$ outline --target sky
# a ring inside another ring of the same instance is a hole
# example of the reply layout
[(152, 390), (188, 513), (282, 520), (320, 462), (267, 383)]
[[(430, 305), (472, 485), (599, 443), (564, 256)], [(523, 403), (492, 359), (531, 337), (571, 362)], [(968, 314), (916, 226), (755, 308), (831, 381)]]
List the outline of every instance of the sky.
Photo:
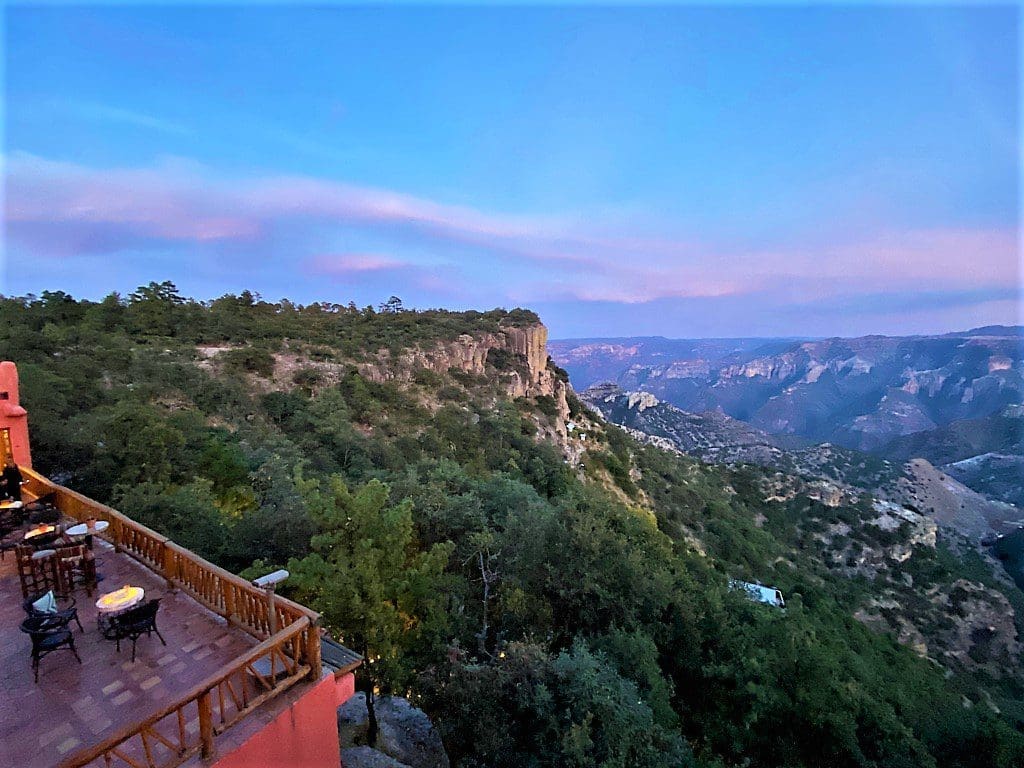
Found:
[(58, 289), (93, 300), (153, 281), (172, 280), (184, 294), (205, 300), (249, 288), (269, 300), (378, 304), (395, 294), (409, 307), (488, 308), (522, 306), (537, 310), (555, 338), (609, 336), (842, 336), (941, 332), (1020, 320), (1019, 10), (1014, 6), (549, 6), (71, 6), (9, 5), (4, 10), (3, 221), (0, 292), (10, 296)]

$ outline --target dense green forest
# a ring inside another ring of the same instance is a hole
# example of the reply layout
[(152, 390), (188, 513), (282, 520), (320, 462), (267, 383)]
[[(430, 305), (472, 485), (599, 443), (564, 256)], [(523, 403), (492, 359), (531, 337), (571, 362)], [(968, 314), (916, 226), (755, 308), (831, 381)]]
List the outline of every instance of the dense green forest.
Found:
[[(557, 415), (544, 397), (507, 398), (497, 372), (511, 363), (495, 354), (483, 375), (423, 370), (406, 382), (373, 382), (357, 366), (373, 354), (539, 322), (530, 311), (405, 312), (396, 300), (377, 308), (264, 301), (247, 293), (203, 303), (184, 299), (168, 282), (91, 303), (59, 293), (0, 300), (0, 357), (17, 362), (39, 471), (121, 510), (236, 572), (288, 566), (290, 594), (319, 611), (337, 638), (366, 656), (360, 686), (409, 696), (433, 717), (455, 766), (880, 766), (1018, 766), (1024, 763), (1020, 680), (942, 667), (853, 619), (853, 609), (874, 585), (832, 571), (801, 536), (808, 499), (765, 504), (757, 470), (716, 468), (639, 444), (619, 429), (595, 423), (583, 468), (567, 462), (559, 446), (539, 437)], [(915, 585), (991, 576), (942, 548), (915, 554), (905, 567)], [(760, 579), (786, 591), (785, 611), (751, 602), (729, 587), (729, 578)], [(859, 508), (826, 511), (855, 522)], [(284, 375), (277, 360), (286, 353), (296, 364)], [(574, 419), (590, 419), (570, 395)]]

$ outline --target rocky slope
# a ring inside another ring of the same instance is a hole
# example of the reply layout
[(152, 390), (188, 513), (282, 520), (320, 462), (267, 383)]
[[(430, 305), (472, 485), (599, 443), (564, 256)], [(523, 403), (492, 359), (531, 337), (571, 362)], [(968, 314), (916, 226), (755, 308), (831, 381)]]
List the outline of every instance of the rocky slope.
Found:
[(1024, 521), (1024, 509), (1002, 502), (993, 501), (967, 487), (924, 459), (913, 459), (904, 465), (904, 474), (899, 480), (892, 496), (927, 513), (937, 521), (975, 539), (984, 539), (1014, 530)]
[(893, 441), (879, 452), (894, 461), (903, 461), (917, 457), (924, 458), (958, 481), (989, 498), (1024, 507), (1024, 410), (1018, 404), (1004, 409), (996, 415), (978, 419), (961, 420), (933, 429), (904, 436)]
[(893, 486), (903, 474), (899, 467), (865, 454), (827, 444), (803, 445), (793, 439), (764, 432), (720, 412), (690, 413), (658, 399), (649, 392), (627, 392), (615, 385), (598, 385), (583, 392), (580, 398), (610, 421), (626, 428), (645, 440), (709, 462), (731, 465), (754, 464), (790, 473), (828, 480), (844, 487), (875, 491)]
[[(890, 633), (896, 640), (944, 667), (982, 671), (995, 677), (1014, 676), (1019, 668), (1021, 649), (1012, 606), (995, 584), (1008, 582), (992, 557), (979, 547), (978, 540), (1000, 526), (1006, 511), (955, 482), (921, 459), (900, 467), (851, 450), (822, 444), (789, 451), (779, 447), (776, 438), (719, 413), (689, 414), (644, 392), (627, 393), (614, 385), (599, 385), (584, 392), (580, 398), (608, 419), (623, 426), (635, 438), (664, 449), (727, 465), (752, 464), (778, 470), (759, 476), (764, 509), (758, 524), (775, 527), (775, 516), (792, 517), (791, 540), (802, 551), (816, 551), (821, 563), (829, 570), (872, 585), (854, 612), (855, 618), (878, 631)], [(936, 581), (929, 565), (939, 554), (940, 540), (945, 553), (952, 547), (980, 561), (991, 580), (989, 584), (966, 578)], [(696, 546), (700, 546), (700, 533), (692, 534)]]
[(598, 385), (585, 391), (580, 398), (611, 421), (629, 430), (638, 439), (710, 462), (730, 465), (753, 464), (821, 482), (817, 493), (827, 495), (841, 492), (865, 492), (924, 513), (939, 523), (975, 540), (1014, 530), (1024, 515), (1018, 507), (987, 499), (923, 459), (914, 459), (908, 462), (891, 462), (858, 451), (829, 444), (787, 446), (785, 438), (761, 431), (719, 412), (692, 414), (661, 401), (649, 392), (626, 392), (615, 385)]
[[(281, 350), (273, 355), (272, 373), (253, 385), (266, 391), (295, 389), (306, 381), (314, 382), (313, 389), (322, 389), (335, 385), (349, 372), (355, 370), (364, 378), (377, 383), (390, 382), (409, 385), (426, 371), (443, 377), (455, 373), (485, 379), (497, 385), (498, 395), (509, 398), (547, 398), (558, 416), (554, 421), (560, 439), (566, 439), (565, 424), (569, 417), (567, 376), (552, 361), (547, 352), (547, 328), (539, 322), (525, 325), (501, 327), (499, 331), (472, 335), (466, 334), (400, 350), (397, 354), (385, 347), (367, 355), (348, 358), (333, 354), (326, 360), (317, 358), (317, 350), (299, 342), (286, 342)], [(199, 366), (209, 370), (217, 370), (219, 357), (241, 346), (198, 346)]]

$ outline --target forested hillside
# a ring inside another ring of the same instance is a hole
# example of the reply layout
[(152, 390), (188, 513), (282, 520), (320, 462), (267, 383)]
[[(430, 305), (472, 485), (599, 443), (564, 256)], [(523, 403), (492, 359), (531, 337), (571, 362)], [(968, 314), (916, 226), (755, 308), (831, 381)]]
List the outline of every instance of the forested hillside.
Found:
[[(183, 299), (168, 282), (91, 303), (58, 293), (0, 300), (0, 357), (17, 362), (39, 471), (113, 506), (236, 572), (288, 566), (290, 593), (322, 613), (330, 632), (367, 657), (360, 686), (407, 694), (433, 717), (455, 766), (768, 766), (1005, 767), (1024, 765), (1024, 695), (1016, 621), (1024, 595), (996, 578), (986, 562), (941, 535), (917, 536), (901, 520), (883, 526), (871, 498), (826, 503), (801, 486), (784, 489), (766, 471), (715, 467), (638, 443), (579, 404), (560, 369), (542, 357), (544, 329), (531, 311), (405, 312), (397, 300), (378, 307), (269, 303), (247, 293), (202, 303)], [(999, 643), (983, 633), (958, 646), (960, 618), (986, 600), (1003, 600)], [(752, 602), (728, 585), (735, 578), (772, 584), (785, 592), (785, 610)], [(870, 569), (856, 558), (870, 548), (884, 553)], [(926, 647), (900, 636), (911, 625)]]

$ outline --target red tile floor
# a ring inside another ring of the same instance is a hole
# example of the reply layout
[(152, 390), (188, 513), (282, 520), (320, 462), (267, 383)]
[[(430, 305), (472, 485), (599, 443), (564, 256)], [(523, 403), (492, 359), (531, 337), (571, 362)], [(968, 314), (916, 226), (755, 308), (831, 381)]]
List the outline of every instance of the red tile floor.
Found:
[[(104, 739), (126, 725), (141, 720), (167, 702), (180, 696), (255, 644), (256, 640), (206, 609), (180, 591), (170, 592), (162, 579), (126, 555), (115, 553), (111, 546), (97, 539), (95, 545), (98, 569), (105, 578), (90, 598), (82, 587), (74, 592), (84, 633), (71, 623), (82, 664), (78, 664), (70, 652), (59, 650), (41, 659), (38, 685), (33, 680), (30, 657), (31, 639), (18, 628), (25, 616), (13, 552), (0, 563), (0, 766), (15, 768), (51, 767), (80, 749)], [(143, 586), (147, 597), (162, 597), (157, 624), (168, 645), (164, 647), (156, 636), (139, 638), (136, 661), (131, 663), (131, 643), (122, 642), (121, 653), (98, 633), (95, 602), (99, 595), (127, 584)]]

